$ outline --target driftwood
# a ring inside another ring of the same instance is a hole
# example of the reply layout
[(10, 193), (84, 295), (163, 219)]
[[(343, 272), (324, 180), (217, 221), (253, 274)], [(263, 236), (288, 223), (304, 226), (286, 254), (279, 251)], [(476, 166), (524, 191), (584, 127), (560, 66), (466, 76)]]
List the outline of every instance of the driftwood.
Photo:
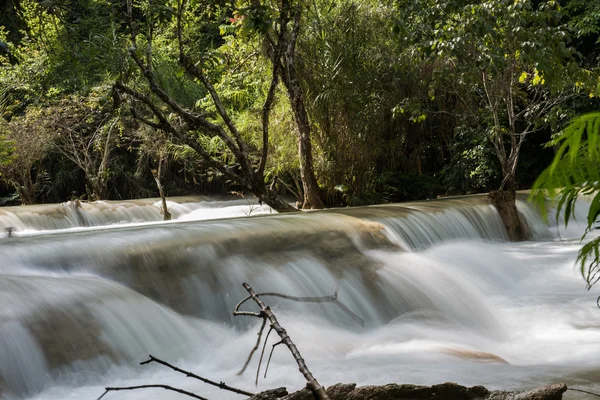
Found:
[(188, 377), (196, 379), (210, 385), (215, 386), (221, 389), (233, 392), (239, 394), (247, 396), (252, 396), (255, 394), (250, 392), (239, 389), (228, 385), (223, 382), (216, 382), (200, 376), (188, 371), (179, 368), (167, 362), (149, 355), (149, 359), (145, 361), (140, 363), (140, 365), (145, 365), (149, 364), (153, 362), (163, 365), (171, 369)]
[[(264, 329), (267, 319), (270, 323), (270, 329), (267, 338), (273, 329), (278, 334), (281, 340), (280, 343), (285, 345), (289, 349), (297, 363), (301, 373), (307, 381), (307, 387), (321, 400), (329, 400), (330, 398), (325, 390), (311, 373), (299, 351), (284, 328), (279, 323), (275, 315), (268, 306), (267, 306), (247, 283), (243, 283), (243, 287), (248, 291), (249, 296), (236, 305), (234, 312), (234, 316), (251, 316), (263, 319), (263, 323), (259, 332), (259, 338), (256, 344), (260, 344), (260, 338)], [(260, 312), (239, 311), (240, 306), (251, 299), (260, 307)], [(258, 365), (257, 377), (260, 370), (260, 366), (262, 359), (262, 355)], [(251, 353), (246, 364), (247, 365), (253, 353), (257, 348), (256, 346)], [(264, 345), (262, 354), (264, 355)], [(274, 347), (279, 345), (275, 343)], [(335, 299), (337, 302), (337, 295)]]
[(209, 400), (196, 394), (191, 392), (167, 385), (157, 384), (151, 384), (149, 385), (144, 385), (125, 387), (106, 387), (104, 393), (96, 400), (100, 400), (110, 392), (115, 391), (125, 391), (145, 389), (154, 388), (158, 388), (179, 393), (199, 400)]
[[(199, 380), (207, 384), (218, 387), (223, 390), (229, 391), (246, 396), (254, 396), (253, 393), (229, 386), (223, 382), (216, 382), (179, 368), (167, 362), (150, 355), (148, 360), (141, 362), (140, 365), (146, 365), (154, 362), (165, 366), (188, 377)], [(141, 389), (158, 388), (179, 393), (199, 400), (209, 400), (192, 392), (191, 392), (167, 385), (159, 384), (150, 384), (148, 385), (144, 385), (125, 387), (106, 387), (104, 393), (96, 400), (100, 400), (110, 392), (117, 391), (139, 390)]]
[[(281, 294), (273, 292), (255, 293), (256, 297), (276, 297), (299, 302), (314, 303), (332, 303), (340, 308), (344, 312), (350, 316), (355, 322), (364, 327), (364, 320), (338, 300), (338, 293), (337, 288), (333, 295), (316, 297), (300, 297)], [(244, 373), (254, 354), (258, 350), (267, 320), (267, 318), (263, 317), (263, 322), (257, 334), (257, 342), (249, 354), (243, 366), (237, 375), (240, 375)], [(239, 308), (247, 301), (253, 298), (251, 294), (237, 304), (234, 310), (234, 316), (246, 315), (247, 316), (261, 317), (261, 313), (239, 311)], [(257, 385), (263, 357), (268, 338), (273, 328), (270, 328), (264, 343), (260, 361), (257, 369), (256, 380)], [(273, 345), (269, 357), (265, 371), (264, 377), (266, 378), (270, 362), (274, 349), (284, 342), (280, 341)], [(243, 285), (247, 285), (245, 282)]]
[[(440, 399), (448, 400), (562, 400), (562, 394), (567, 390), (567, 386), (563, 384), (549, 385), (526, 391), (490, 391), (482, 386), (467, 387), (452, 383), (446, 383), (432, 386), (403, 385), (393, 384), (378, 386), (366, 386), (358, 387), (354, 384), (337, 384), (326, 389), (330, 400), (436, 400)], [(307, 388), (289, 395), (284, 387), (257, 394), (248, 400), (314, 400), (313, 394)]]

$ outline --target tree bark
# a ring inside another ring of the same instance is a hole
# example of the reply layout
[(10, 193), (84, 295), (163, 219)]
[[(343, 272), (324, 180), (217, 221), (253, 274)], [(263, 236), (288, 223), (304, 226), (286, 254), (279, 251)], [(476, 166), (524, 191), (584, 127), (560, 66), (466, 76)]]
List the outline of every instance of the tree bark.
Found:
[(36, 200), (36, 192), (34, 183), (31, 175), (31, 171), (26, 171), (23, 175), (23, 180), (22, 185), (15, 185), (15, 186), (20, 197), (21, 203), (23, 205), (28, 205), (35, 204)]
[(514, 241), (521, 241), (528, 240), (531, 236), (529, 227), (523, 217), (519, 212), (516, 206), (516, 194), (514, 190), (514, 184), (513, 182), (512, 191), (506, 190), (491, 191), (488, 197), (490, 203), (495, 207), (501, 218), (505, 227), (509, 240)]
[(268, 205), (273, 209), (279, 213), (284, 212), (293, 212), (298, 210), (291, 205), (287, 203), (273, 190), (264, 186), (265, 185), (258, 182), (253, 189), (252, 192), (258, 197), (259, 201)]
[[(519, 212), (516, 206), (516, 169), (520, 147), (516, 141), (511, 141), (511, 151), (509, 157), (504, 153), (497, 153), (502, 166), (503, 179), (499, 190), (490, 192), (488, 198), (489, 202), (495, 207), (501, 218), (506, 229), (510, 241), (522, 241), (530, 239), (531, 233), (528, 225), (523, 216)], [(503, 143), (499, 144), (503, 147)]]
[(294, 24), (283, 59), (284, 65), (280, 70), (280, 74), (283, 82), (287, 90), (298, 131), (299, 159), (300, 163), (300, 171), (304, 192), (302, 209), (320, 209), (324, 208), (324, 204), (321, 198), (319, 186), (314, 172), (312, 152), (311, 133), (310, 125), (304, 102), (304, 93), (302, 88), (298, 79), (295, 62), (296, 60), (295, 47), (299, 31), (300, 19), (301, 13), (299, 9), (295, 11), (294, 20)]
[(161, 182), (162, 174), (162, 168), (164, 161), (164, 159), (162, 155), (159, 156), (158, 166), (157, 170), (151, 170), (156, 183), (159, 193), (161, 199), (161, 203), (163, 218), (165, 222), (171, 220), (171, 214), (168, 209), (165, 192)]

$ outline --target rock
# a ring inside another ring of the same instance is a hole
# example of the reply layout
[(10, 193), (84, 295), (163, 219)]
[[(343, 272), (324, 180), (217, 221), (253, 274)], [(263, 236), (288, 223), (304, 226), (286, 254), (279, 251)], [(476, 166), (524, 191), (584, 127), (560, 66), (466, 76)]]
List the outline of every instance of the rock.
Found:
[(499, 363), (508, 364), (508, 362), (502, 358), (492, 353), (470, 350), (458, 347), (454, 348), (444, 347), (440, 348), (440, 352), (445, 353), (452, 356), (473, 361), (480, 362), (484, 362)]
[(279, 387), (281, 388), (272, 389), (262, 392), (251, 397), (249, 400), (266, 400), (279, 399), (288, 395), (288, 390), (284, 387)]
[[(431, 386), (422, 386), (407, 384), (392, 384), (377, 386), (366, 386), (358, 387), (354, 384), (336, 384), (326, 389), (332, 400), (558, 400), (562, 399), (562, 394), (567, 390), (567, 386), (563, 384), (549, 385), (525, 391), (490, 391), (482, 386), (467, 387), (450, 382)], [(287, 395), (284, 387), (261, 393), (254, 396), (248, 400), (315, 400), (314, 396), (307, 388)]]

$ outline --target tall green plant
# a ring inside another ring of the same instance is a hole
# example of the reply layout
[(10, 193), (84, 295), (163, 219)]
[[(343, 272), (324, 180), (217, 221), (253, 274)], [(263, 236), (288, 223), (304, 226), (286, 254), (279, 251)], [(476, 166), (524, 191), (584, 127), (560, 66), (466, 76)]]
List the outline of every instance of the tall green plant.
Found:
[[(545, 213), (547, 196), (556, 201), (556, 217), (558, 222), (561, 216), (566, 226), (573, 219), (577, 199), (581, 196), (589, 196), (591, 200), (586, 222), (586, 230), (583, 236), (582, 240), (592, 231), (597, 220), (600, 216), (600, 111), (581, 116), (573, 120), (549, 145), (558, 146), (558, 150), (552, 163), (538, 178), (533, 187), (532, 198)], [(600, 236), (583, 245), (578, 255), (578, 261), (581, 273), (586, 281), (588, 290), (600, 280)], [(600, 307), (600, 296), (598, 300)]]

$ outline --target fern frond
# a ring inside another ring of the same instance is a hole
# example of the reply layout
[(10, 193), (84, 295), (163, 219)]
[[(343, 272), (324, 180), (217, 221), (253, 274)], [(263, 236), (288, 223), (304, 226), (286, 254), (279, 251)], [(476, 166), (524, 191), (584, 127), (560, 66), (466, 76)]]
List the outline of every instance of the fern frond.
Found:
[[(565, 226), (573, 218), (576, 200), (581, 196), (593, 196), (590, 205), (586, 222), (587, 228), (582, 239), (593, 230), (596, 222), (600, 216), (600, 112), (583, 115), (575, 119), (558, 135), (554, 138), (551, 144), (559, 147), (552, 163), (538, 178), (533, 187), (531, 198), (542, 210), (545, 216), (546, 210), (547, 199), (557, 202), (556, 219), (563, 212)], [(583, 246), (578, 255), (582, 275), (586, 281), (589, 289), (600, 280), (600, 238), (596, 238)]]

